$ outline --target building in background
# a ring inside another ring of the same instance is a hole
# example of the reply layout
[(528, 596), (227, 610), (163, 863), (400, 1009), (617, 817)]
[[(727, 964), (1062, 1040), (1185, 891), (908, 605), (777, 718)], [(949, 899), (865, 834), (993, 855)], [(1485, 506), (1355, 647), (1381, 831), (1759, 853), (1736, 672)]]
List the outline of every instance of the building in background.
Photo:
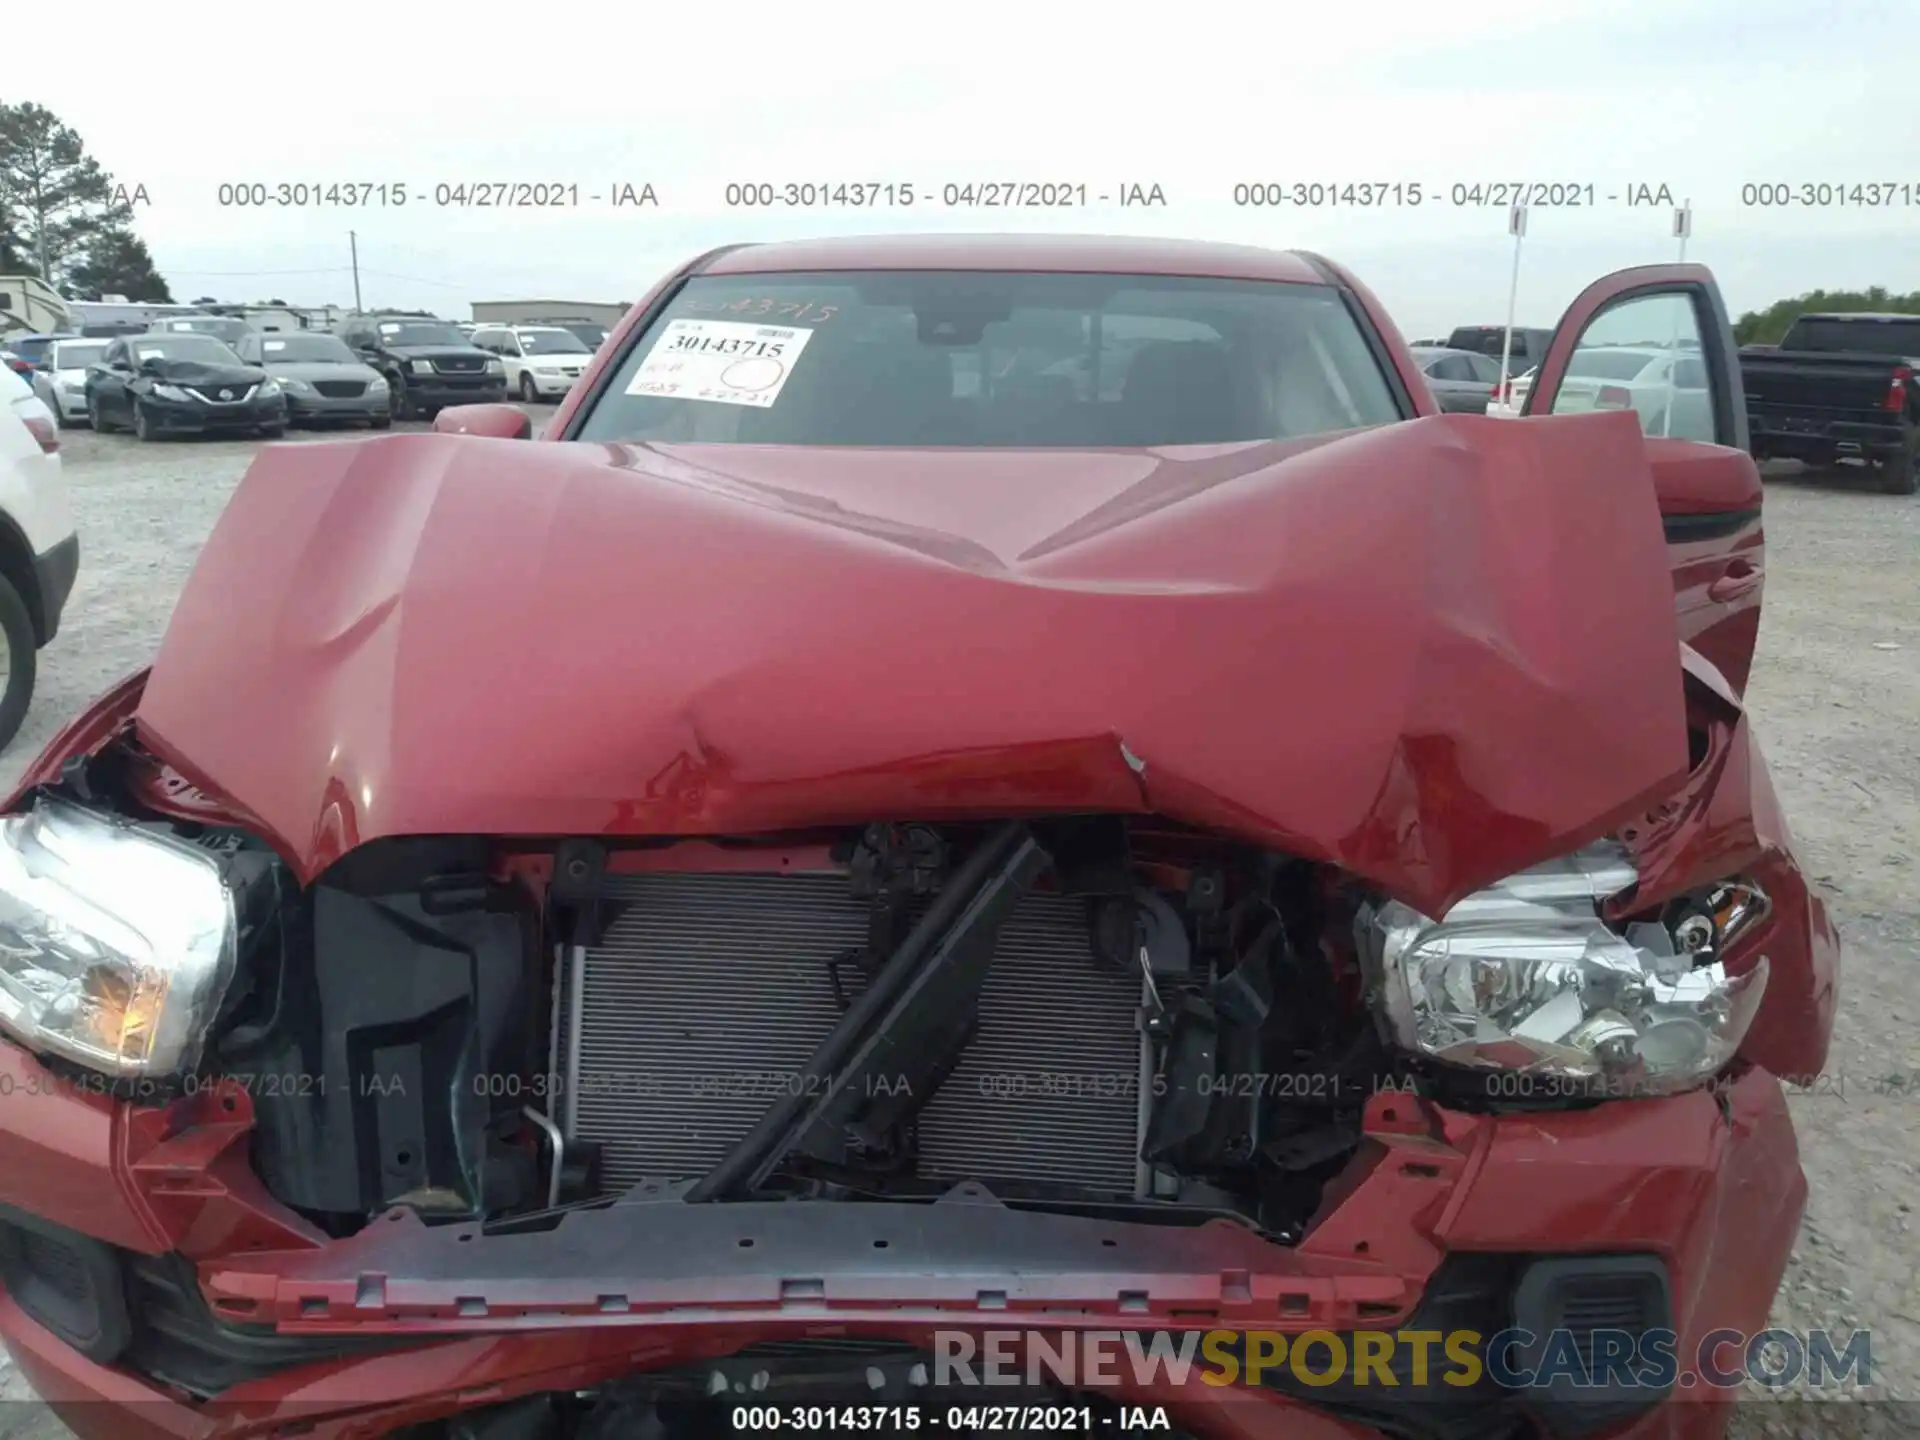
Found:
[(472, 321), (484, 324), (521, 324), (568, 320), (595, 322), (610, 328), (617, 325), (631, 307), (631, 302), (587, 302), (546, 299), (471, 302)]

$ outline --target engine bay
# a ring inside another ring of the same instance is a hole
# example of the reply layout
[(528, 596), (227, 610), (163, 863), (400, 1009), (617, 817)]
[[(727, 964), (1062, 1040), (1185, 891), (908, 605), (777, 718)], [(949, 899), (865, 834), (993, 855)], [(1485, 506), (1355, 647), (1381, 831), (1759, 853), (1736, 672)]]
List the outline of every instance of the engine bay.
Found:
[(481, 839), (391, 839), (357, 849), (302, 891), (238, 832), (209, 829), (199, 842), (255, 855), (236, 893), (255, 919), (204, 1066), (253, 1095), (255, 1168), (276, 1198), (337, 1236), (399, 1206), (427, 1218), (519, 1226), (633, 1194), (698, 1202), (778, 1198), (928, 1201), (972, 1183), (1017, 1206), (1183, 1224), (1229, 1215), (1282, 1242), (1297, 1237), (1360, 1138), (1360, 1108), (1391, 1064), (1369, 1023), (1346, 929), (1357, 900), (1328, 871), (1159, 821), (1068, 816), (985, 827), (876, 824), (854, 831), (726, 842), (502, 844)]

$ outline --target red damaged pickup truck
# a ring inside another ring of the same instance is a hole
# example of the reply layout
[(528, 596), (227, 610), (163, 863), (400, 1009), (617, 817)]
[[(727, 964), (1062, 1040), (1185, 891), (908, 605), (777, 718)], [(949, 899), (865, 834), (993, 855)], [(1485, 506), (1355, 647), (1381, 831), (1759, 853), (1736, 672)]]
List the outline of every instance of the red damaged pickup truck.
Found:
[[(913, 237), (730, 247), (690, 262), (635, 308), (539, 440), (508, 406), (446, 410), (431, 433), (263, 449), (207, 543), (153, 664), (80, 715), (30, 769), (0, 829), (0, 1331), (31, 1383), (85, 1436), (380, 1435), (505, 1440), (780, 1433), (1150, 1433), (1192, 1437), (1717, 1436), (1730, 1393), (1695, 1364), (1714, 1335), (1763, 1329), (1806, 1195), (1781, 1082), (1825, 1064), (1840, 945), (1804, 878), (1743, 706), (1764, 570), (1761, 502), (1726, 311), (1706, 270), (1630, 269), (1594, 284), (1562, 319), (1519, 423), (1441, 413), (1374, 296), (1315, 255), (1136, 239)], [(1237, 1384), (1032, 1367), (1000, 1390), (929, 1362), (1010, 1330), (1015, 1353), (1094, 1332), (1299, 1349)], [(1711, 388), (1680, 434), (1644, 437), (1636, 412), (1552, 414), (1574, 351), (1653, 335), (1699, 355)], [(1363, 1334), (1535, 1338), (1445, 1376), (1403, 1343), (1380, 1368), (1328, 1369)], [(1517, 1361), (1556, 1335), (1589, 1360), (1621, 1333), (1679, 1363), (1581, 1383)]]

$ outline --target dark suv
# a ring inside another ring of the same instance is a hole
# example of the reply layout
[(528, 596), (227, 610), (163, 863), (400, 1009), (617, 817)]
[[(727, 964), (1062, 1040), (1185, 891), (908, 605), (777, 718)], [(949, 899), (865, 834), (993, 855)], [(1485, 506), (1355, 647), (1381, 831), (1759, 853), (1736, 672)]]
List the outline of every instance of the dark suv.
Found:
[(395, 420), (429, 419), (444, 406), (506, 399), (507, 389), (504, 367), (499, 360), (471, 344), (453, 324), (428, 317), (374, 314), (353, 316), (337, 326), (335, 331), (357, 354), (386, 378), (392, 398), (392, 416)]

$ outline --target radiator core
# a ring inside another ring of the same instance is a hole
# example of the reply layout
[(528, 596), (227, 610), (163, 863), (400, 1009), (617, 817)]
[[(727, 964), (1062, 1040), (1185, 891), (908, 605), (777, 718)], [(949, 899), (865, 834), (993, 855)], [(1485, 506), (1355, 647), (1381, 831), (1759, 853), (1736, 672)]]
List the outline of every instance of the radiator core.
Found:
[[(578, 1035), (573, 1138), (600, 1144), (604, 1188), (622, 1191), (643, 1180), (689, 1180), (709, 1171), (787, 1089), (840, 1017), (828, 963), (866, 939), (866, 903), (852, 898), (843, 875), (754, 872), (610, 876), (606, 892), (618, 915), (585, 958), (580, 1015), (563, 1014), (556, 1030), (563, 1050)], [(1095, 964), (1082, 901), (1036, 893), (1025, 898), (1003, 930), (981, 998), (979, 1031), (965, 1057), (918, 1116), (918, 1173), (924, 1178), (1044, 1181), (1120, 1196), (1133, 1193), (1137, 1151), (1139, 981)], [(570, 1073), (564, 1053), (555, 1070)]]

